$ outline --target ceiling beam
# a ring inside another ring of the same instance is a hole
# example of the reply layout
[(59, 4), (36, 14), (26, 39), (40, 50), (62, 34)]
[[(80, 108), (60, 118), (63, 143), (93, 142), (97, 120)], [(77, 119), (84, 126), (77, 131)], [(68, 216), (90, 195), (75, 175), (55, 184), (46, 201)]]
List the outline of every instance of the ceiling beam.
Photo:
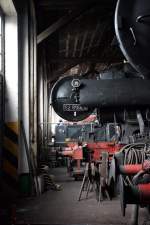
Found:
[(66, 48), (65, 57), (68, 57), (69, 55), (69, 47), (70, 37), (70, 33), (68, 31), (66, 42)]
[(84, 4), (81, 2), (76, 2), (78, 1), (71, 2), (73, 1), (67, 2), (62, 1), (56, 2), (57, 1), (53, 2), (55, 1), (42, 2), (44, 1), (38, 3), (38, 7), (41, 8), (41, 6), (44, 10), (48, 9), (46, 10), (69, 10), (67, 9), (74, 10), (78, 9)]
[(94, 7), (95, 8), (99, 3), (100, 5), (100, 1), (96, 0), (95, 1), (89, 4), (85, 4), (85, 6), (80, 8), (80, 9), (74, 12), (70, 11), (64, 16), (62, 17), (57, 21), (51, 25), (37, 36), (37, 44), (39, 44), (55, 32), (59, 30), (61, 28), (69, 23), (73, 20), (81, 15), (85, 12)]
[[(67, 63), (72, 64), (73, 62), (77, 64), (90, 62), (91, 63), (107, 63), (109, 58), (109, 55), (107, 60), (107, 58), (103, 59), (105, 58), (91, 57), (92, 58), (88, 57), (68, 57), (70, 58), (63, 57), (53, 58), (49, 59), (49, 63), (62, 63), (60, 64)], [(114, 62), (112, 63), (117, 62), (122, 60), (118, 58), (120, 57), (116, 58), (118, 57), (114, 58), (113, 57), (111, 61)]]
[(13, 2), (10, 0), (5, 1), (7, 0), (0, 0), (0, 6), (4, 13), (8, 16), (16, 16), (17, 15)]
[(72, 57), (75, 57), (76, 53), (76, 51), (79, 39), (79, 34), (77, 33), (75, 37), (74, 45), (73, 50)]
[[(75, 7), (80, 7), (81, 5), (85, 5), (93, 1), (91, 0), (62, 0), (64, 1), (56, 0), (39, 0), (38, 2), (38, 6), (47, 7), (52, 7), (53, 9), (53, 6), (61, 7), (65, 6), (65, 7), (69, 6), (68, 7), (72, 6)], [(100, 3), (104, 6), (110, 4), (108, 5), (113, 4), (118, 0), (100, 0)]]
[(87, 55), (89, 53), (91, 49), (94, 42), (94, 40), (98, 31), (99, 31), (100, 27), (100, 23), (97, 23), (95, 30), (93, 31), (91, 37), (87, 50)]
[(82, 57), (83, 53), (86, 40), (88, 35), (88, 31), (85, 31), (82, 41), (81, 45), (80, 54), (79, 52), (79, 57)]

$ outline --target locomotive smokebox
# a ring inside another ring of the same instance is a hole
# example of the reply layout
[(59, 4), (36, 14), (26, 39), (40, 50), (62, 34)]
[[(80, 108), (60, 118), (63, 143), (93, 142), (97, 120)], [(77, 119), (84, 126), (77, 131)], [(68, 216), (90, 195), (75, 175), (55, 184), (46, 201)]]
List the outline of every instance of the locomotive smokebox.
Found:
[(99, 108), (100, 110), (113, 111), (117, 111), (125, 109), (130, 110), (145, 109), (149, 108), (150, 102), (149, 98), (150, 94), (150, 80), (137, 79), (127, 79), (103, 80), (75, 78), (70, 76), (69, 77), (65, 77), (57, 81), (52, 90), (51, 95), (51, 102), (54, 109), (57, 114), (63, 118), (69, 121), (78, 121), (82, 120), (90, 115), (95, 108)]

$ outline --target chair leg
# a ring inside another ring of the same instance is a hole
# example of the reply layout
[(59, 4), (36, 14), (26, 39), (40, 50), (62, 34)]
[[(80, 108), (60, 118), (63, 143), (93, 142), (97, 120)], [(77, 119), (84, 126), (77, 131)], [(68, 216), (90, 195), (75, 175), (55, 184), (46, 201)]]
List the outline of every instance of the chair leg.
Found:
[(88, 184), (87, 189), (86, 198), (88, 198), (88, 195), (90, 190), (91, 184), (90, 180), (88, 180)]
[(108, 199), (111, 200), (111, 199), (107, 190), (105, 190), (105, 193)]
[(102, 186), (100, 182), (99, 189), (99, 202), (103, 201), (102, 192)]
[(88, 162), (85, 169), (85, 171), (83, 179), (79, 193), (78, 201), (82, 200), (81, 199), (82, 193), (84, 189), (84, 186), (86, 182), (87, 176), (87, 174)]

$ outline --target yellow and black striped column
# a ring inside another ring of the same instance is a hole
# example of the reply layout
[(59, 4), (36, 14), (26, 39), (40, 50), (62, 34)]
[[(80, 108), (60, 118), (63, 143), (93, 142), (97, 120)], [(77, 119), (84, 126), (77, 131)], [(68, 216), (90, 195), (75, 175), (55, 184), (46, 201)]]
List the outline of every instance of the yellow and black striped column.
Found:
[(2, 166), (3, 168), (2, 171), (4, 181), (11, 185), (12, 188), (18, 188), (18, 184), (17, 186), (18, 180), (18, 171), (17, 173), (18, 165), (18, 150), (19, 146), (18, 141), (18, 122), (8, 122), (10, 123), (5, 123), (4, 128), (3, 148), (2, 155), (3, 160), (2, 162)]

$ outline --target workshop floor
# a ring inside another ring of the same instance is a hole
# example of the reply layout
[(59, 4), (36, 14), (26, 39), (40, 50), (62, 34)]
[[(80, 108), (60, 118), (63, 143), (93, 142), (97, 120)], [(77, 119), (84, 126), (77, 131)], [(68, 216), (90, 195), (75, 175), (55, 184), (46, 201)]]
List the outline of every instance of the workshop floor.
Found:
[[(32, 224), (38, 224), (77, 225), (123, 225), (130, 224), (131, 216), (131, 206), (128, 206), (126, 212), (126, 218), (122, 217), (121, 213), (120, 204), (119, 200), (115, 200), (109, 201), (107, 199), (100, 203), (96, 202), (95, 196), (93, 192), (90, 193), (88, 199), (84, 199), (77, 202), (81, 181), (75, 181), (67, 175), (65, 168), (55, 168), (57, 169), (52, 169), (51, 173), (55, 175), (57, 183), (61, 183), (64, 188), (60, 191), (56, 191), (50, 190), (44, 193), (38, 198), (26, 199), (19, 201), (17, 208), (17, 220), (19, 224), (23, 223)], [(148, 213), (145, 209), (140, 209), (140, 221), (139, 225), (150, 225), (150, 221)]]

